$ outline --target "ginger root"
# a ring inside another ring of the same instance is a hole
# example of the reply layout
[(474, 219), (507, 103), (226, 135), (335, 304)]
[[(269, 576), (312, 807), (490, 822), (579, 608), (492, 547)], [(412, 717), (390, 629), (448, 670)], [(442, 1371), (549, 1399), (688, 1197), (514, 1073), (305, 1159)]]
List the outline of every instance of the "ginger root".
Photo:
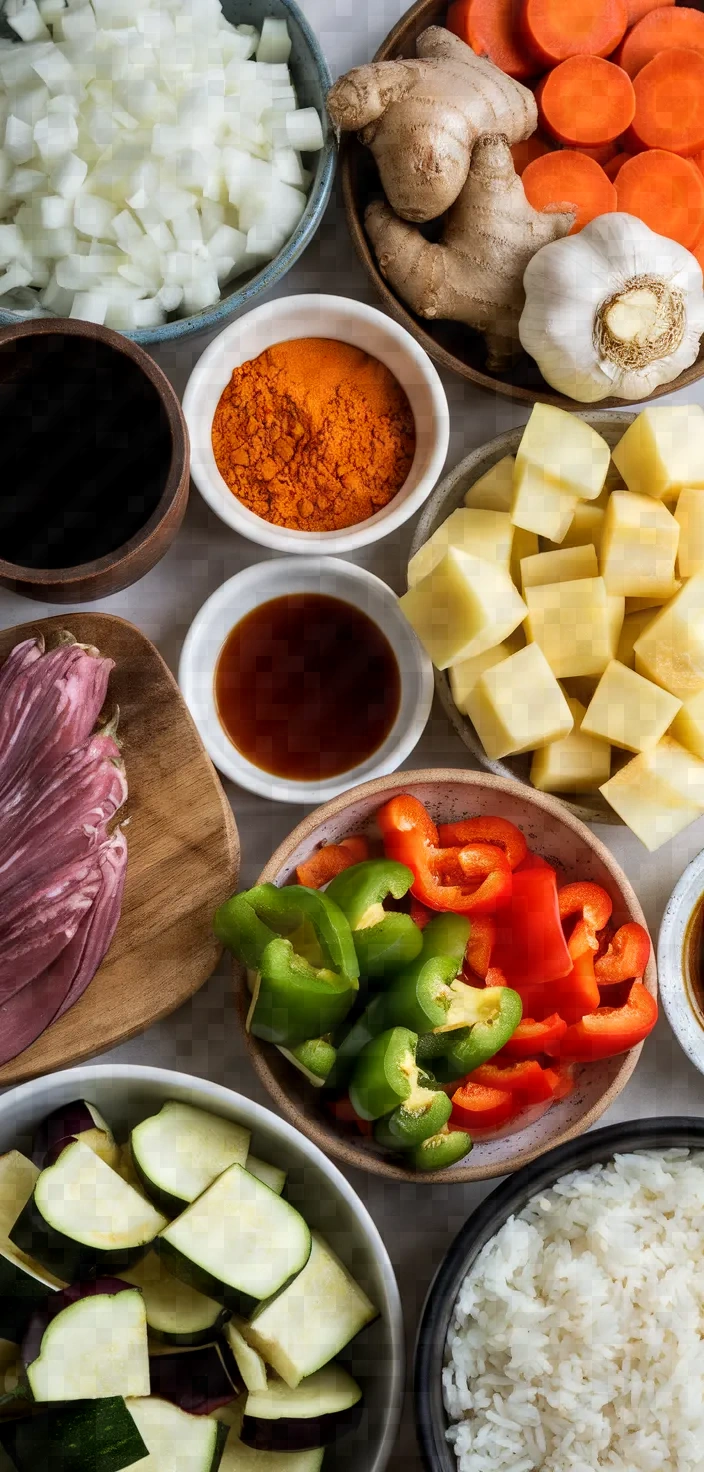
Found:
[(525, 299), (522, 277), (530, 259), (544, 245), (568, 234), (575, 218), (572, 213), (538, 212), (527, 201), (520, 178), (516, 175), (507, 137), (494, 133), (481, 136), (474, 144), (467, 181), (449, 213), (440, 243), (429, 243), (420, 231), (397, 217), (386, 202), (373, 201), (366, 210), (366, 228), (383, 275), (398, 295), (422, 318), (459, 320), (485, 336), (488, 368), (498, 371), (508, 368), (521, 353), (518, 325)]
[(537, 128), (537, 108), (533, 94), (444, 28), (433, 25), (418, 37), (416, 58), (373, 63), (357, 67), (338, 80), (328, 95), (327, 106), (332, 122), (341, 131), (359, 130), (359, 137), (373, 152), (387, 199), (397, 214), (406, 219), (420, 222), (439, 217), (456, 201), (468, 174), (472, 147), (479, 135), (492, 130), (505, 134), (511, 144), (527, 138)]

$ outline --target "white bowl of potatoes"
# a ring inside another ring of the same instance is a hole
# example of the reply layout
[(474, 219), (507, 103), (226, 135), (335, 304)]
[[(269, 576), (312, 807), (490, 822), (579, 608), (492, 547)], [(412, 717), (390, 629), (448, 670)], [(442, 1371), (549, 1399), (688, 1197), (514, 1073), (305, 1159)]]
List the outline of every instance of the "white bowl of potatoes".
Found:
[(435, 489), (419, 521), (411, 550), (409, 589), (400, 604), (433, 660), (438, 694), (453, 725), (482, 767), (557, 794), (582, 820), (628, 824), (651, 852), (704, 813), (704, 409), (697, 405), (657, 406), (639, 414), (593, 412), (575, 415), (537, 403), (525, 429), (511, 431), (471, 454)]

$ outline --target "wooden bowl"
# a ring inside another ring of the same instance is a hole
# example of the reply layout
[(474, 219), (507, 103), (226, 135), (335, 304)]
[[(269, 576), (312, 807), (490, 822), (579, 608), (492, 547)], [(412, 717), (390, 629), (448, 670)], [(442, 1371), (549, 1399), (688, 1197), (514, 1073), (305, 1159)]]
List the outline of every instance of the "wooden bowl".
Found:
[[(396, 794), (410, 791), (425, 804), (436, 821), (452, 821), (471, 814), (496, 814), (510, 819), (524, 831), (530, 847), (553, 862), (566, 881), (580, 879), (603, 884), (613, 899), (615, 924), (633, 920), (645, 927), (645, 917), (629, 881), (607, 848), (555, 798), (519, 787), (514, 781), (468, 770), (419, 770), (383, 777), (357, 787), (310, 813), (277, 849), (257, 881), (283, 885), (291, 880), (296, 866), (320, 845), (362, 831), (375, 834), (375, 815), (380, 806)], [(503, 1139), (478, 1143), (466, 1162), (452, 1168), (427, 1174), (415, 1172), (332, 1119), (322, 1109), (319, 1094), (274, 1047), (246, 1033), (250, 1058), (278, 1111), (328, 1154), (343, 1163), (395, 1181), (464, 1182), (486, 1179), (509, 1172), (587, 1130), (621, 1093), (639, 1060), (640, 1045), (623, 1056), (579, 1068), (574, 1093), (554, 1105), (540, 1120)], [(250, 998), (244, 969), (235, 965), (235, 985), (238, 1011), (244, 1028)], [(656, 967), (652, 954), (643, 980), (650, 993), (657, 995)]]
[[(378, 174), (371, 152), (353, 134), (345, 134), (340, 155), (340, 172), (347, 222), (357, 255), (390, 314), (416, 338), (434, 360), (481, 387), (527, 404), (542, 401), (571, 411), (584, 405), (555, 391), (545, 382), (535, 361), (526, 352), (508, 372), (499, 375), (487, 369), (483, 337), (462, 324), (448, 321), (429, 322), (416, 316), (393, 292), (382, 276), (364, 228), (365, 209), (370, 200), (383, 196)], [(429, 26), (446, 24), (447, 0), (417, 0), (385, 38), (373, 59), (383, 61), (414, 56), (417, 37)], [(698, 382), (704, 373), (704, 342), (696, 362), (671, 382), (657, 387), (646, 402)], [(627, 401), (613, 396), (600, 401), (600, 408), (622, 408)]]
[[(31, 353), (41, 351), (48, 338), (81, 338), (104, 346), (131, 360), (156, 392), (155, 406), (166, 422), (171, 443), (170, 460), (158, 503), (138, 531), (127, 541), (99, 559), (63, 568), (45, 569), (21, 566), (0, 557), (0, 583), (28, 597), (55, 603), (72, 603), (90, 601), (118, 592), (143, 577), (164, 555), (181, 525), (188, 500), (190, 451), (187, 428), (178, 397), (162, 371), (146, 351), (122, 335), (107, 328), (83, 321), (50, 318), (26, 321), (0, 329), (0, 388), (21, 372)], [(125, 433), (131, 433), (130, 406), (125, 404)], [(68, 388), (65, 383), (59, 386), (65, 397)]]
[[(429, 498), (418, 521), (409, 553), (409, 560), (456, 508), (462, 505), (466, 490), (505, 455), (515, 455), (522, 436), (522, 428), (505, 433), (467, 456), (438, 485)], [(495, 762), (488, 757), (471, 721), (457, 709), (452, 696), (448, 672), (435, 669), (435, 685), (440, 701), (454, 729), (482, 768), (496, 776), (512, 778), (530, 786), (531, 752)], [(573, 800), (564, 798), (557, 799), (582, 821), (621, 825), (622, 820), (597, 790), (594, 794), (581, 794)], [(635, 418), (633, 413), (610, 414), (594, 411), (578, 415), (602, 435), (612, 449)]]

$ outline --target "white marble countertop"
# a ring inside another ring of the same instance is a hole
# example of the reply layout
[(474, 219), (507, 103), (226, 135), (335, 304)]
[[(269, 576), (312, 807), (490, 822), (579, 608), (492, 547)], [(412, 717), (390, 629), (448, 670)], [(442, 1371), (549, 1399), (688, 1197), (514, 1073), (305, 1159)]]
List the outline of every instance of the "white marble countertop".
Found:
[[(162, 562), (136, 586), (89, 607), (123, 616), (138, 625), (155, 642), (174, 671), (186, 630), (200, 605), (227, 577), (270, 554), (224, 527), (193, 490), (183, 529)], [(429, 1281), (456, 1232), (482, 1197), (496, 1184), (457, 1186), (401, 1185), (350, 1171), (350, 1178), (379, 1226), (398, 1275), (406, 1320), (410, 1370), (416, 1327)], [(188, 1005), (135, 1040), (103, 1055), (102, 1061), (143, 1062), (206, 1076), (269, 1103), (248, 1062), (231, 1002), (227, 968), (224, 964)], [(679, 1048), (665, 1019), (661, 1018), (624, 1093), (602, 1122), (678, 1113), (704, 1115), (704, 1081)], [(404, 0), (299, 0), (320, 38), (334, 74), (369, 58), (406, 7)], [(625, 869), (639, 894), (655, 941), (666, 900), (687, 863), (704, 845), (704, 818), (653, 856), (623, 827), (600, 827), (597, 831)], [(272, 295), (325, 291), (376, 302), (349, 243), (341, 207), (334, 197), (320, 231), (306, 253)], [(448, 470), (470, 450), (528, 418), (524, 407), (490, 396), (450, 374), (442, 374), (452, 412)], [(242, 843), (242, 884), (251, 884), (278, 843), (302, 817), (306, 809), (270, 803), (226, 783)], [(472, 762), (436, 703), (424, 736), (406, 767), (469, 766)], [(401, 592), (405, 556), (412, 532), (412, 523), (390, 539), (353, 557)], [(210, 340), (204, 335), (182, 346), (159, 350), (155, 355), (181, 393), (192, 365)], [(0, 589), (0, 626), (5, 627), (64, 609), (35, 603)], [(391, 1464), (393, 1472), (416, 1472), (421, 1466), (414, 1439), (412, 1405), (408, 1398), (398, 1447)], [(685, 396), (704, 403), (704, 381)]]

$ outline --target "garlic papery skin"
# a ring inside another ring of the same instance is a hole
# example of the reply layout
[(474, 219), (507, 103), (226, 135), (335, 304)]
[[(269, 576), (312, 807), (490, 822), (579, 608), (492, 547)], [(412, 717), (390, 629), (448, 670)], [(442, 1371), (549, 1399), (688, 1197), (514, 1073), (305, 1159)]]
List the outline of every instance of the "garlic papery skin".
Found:
[(631, 215), (615, 212), (595, 218), (582, 231), (542, 247), (530, 261), (524, 275), (526, 302), (519, 324), (520, 344), (536, 361), (548, 385), (583, 404), (612, 396), (633, 402), (644, 399), (658, 387), (673, 380), (696, 360), (704, 327), (704, 294), (701, 268), (693, 255), (681, 245), (650, 230), (645, 224)]

